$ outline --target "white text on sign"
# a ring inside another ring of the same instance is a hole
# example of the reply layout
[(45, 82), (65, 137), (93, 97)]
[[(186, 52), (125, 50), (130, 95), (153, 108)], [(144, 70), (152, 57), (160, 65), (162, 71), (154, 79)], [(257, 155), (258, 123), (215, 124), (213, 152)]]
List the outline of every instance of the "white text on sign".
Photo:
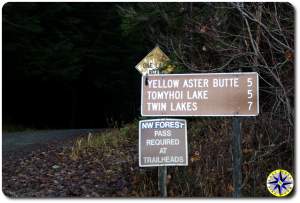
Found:
[[(157, 116), (159, 115), (170, 116), (174, 115), (189, 116), (255, 116), (259, 113), (258, 92), (258, 73), (216, 73), (214, 74), (167, 74), (163, 75), (147, 76), (148, 84), (142, 84), (142, 115), (145, 116)], [(144, 76), (142, 82), (144, 82), (145, 78)]]
[(187, 165), (188, 160), (187, 157), (187, 150), (186, 121), (181, 119), (154, 119), (152, 120), (144, 120), (140, 121), (139, 126), (139, 160), (140, 166), (145, 167), (149, 166), (178, 165)]

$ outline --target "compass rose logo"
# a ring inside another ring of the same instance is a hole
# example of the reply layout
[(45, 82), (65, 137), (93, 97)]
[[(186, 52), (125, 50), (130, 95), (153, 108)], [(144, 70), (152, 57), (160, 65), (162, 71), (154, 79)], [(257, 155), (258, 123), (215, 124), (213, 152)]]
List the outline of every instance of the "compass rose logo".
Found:
[(267, 179), (267, 187), (270, 193), (278, 197), (282, 197), (287, 195), (292, 191), (294, 184), (293, 178), (290, 173), (285, 170), (281, 169), (278, 169), (270, 173)]

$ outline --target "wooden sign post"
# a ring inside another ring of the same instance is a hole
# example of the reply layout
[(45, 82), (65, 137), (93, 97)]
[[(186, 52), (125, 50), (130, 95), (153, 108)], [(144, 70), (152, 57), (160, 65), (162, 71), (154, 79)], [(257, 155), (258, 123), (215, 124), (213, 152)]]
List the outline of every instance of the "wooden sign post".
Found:
[(158, 167), (158, 189), (160, 193), (160, 196), (163, 197), (167, 197), (167, 166), (162, 166)]
[(234, 187), (233, 197), (240, 197), (241, 195), (242, 175), (241, 167), (242, 159), (241, 154), (242, 156), (241, 143), (241, 124), (240, 119), (239, 117), (235, 117), (233, 118), (232, 127), (232, 144), (233, 164), (233, 172), (232, 176), (233, 180), (233, 189)]

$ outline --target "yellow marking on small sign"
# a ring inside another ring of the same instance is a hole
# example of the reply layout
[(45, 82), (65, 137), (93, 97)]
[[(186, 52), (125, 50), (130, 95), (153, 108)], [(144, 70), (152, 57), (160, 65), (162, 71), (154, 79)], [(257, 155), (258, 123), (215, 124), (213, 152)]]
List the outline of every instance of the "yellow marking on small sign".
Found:
[(160, 46), (156, 46), (153, 50), (148, 53), (136, 66), (136, 68), (142, 75), (151, 74), (155, 74), (159, 73), (159, 70), (162, 66), (163, 68), (164, 63), (171, 59), (158, 47)]

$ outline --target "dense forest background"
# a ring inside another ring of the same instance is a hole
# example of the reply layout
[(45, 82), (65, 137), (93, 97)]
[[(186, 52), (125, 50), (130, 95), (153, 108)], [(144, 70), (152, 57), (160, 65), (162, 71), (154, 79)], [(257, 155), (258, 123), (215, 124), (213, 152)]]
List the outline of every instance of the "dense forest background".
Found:
[(24, 126), (30, 128), (97, 128), (106, 127), (116, 122), (128, 122), (139, 115), (140, 74), (133, 68), (153, 46), (141, 36), (135, 37), (124, 35), (121, 27), (122, 18), (118, 13), (118, 4), (112, 3), (6, 3), (3, 8), (3, 124)]

